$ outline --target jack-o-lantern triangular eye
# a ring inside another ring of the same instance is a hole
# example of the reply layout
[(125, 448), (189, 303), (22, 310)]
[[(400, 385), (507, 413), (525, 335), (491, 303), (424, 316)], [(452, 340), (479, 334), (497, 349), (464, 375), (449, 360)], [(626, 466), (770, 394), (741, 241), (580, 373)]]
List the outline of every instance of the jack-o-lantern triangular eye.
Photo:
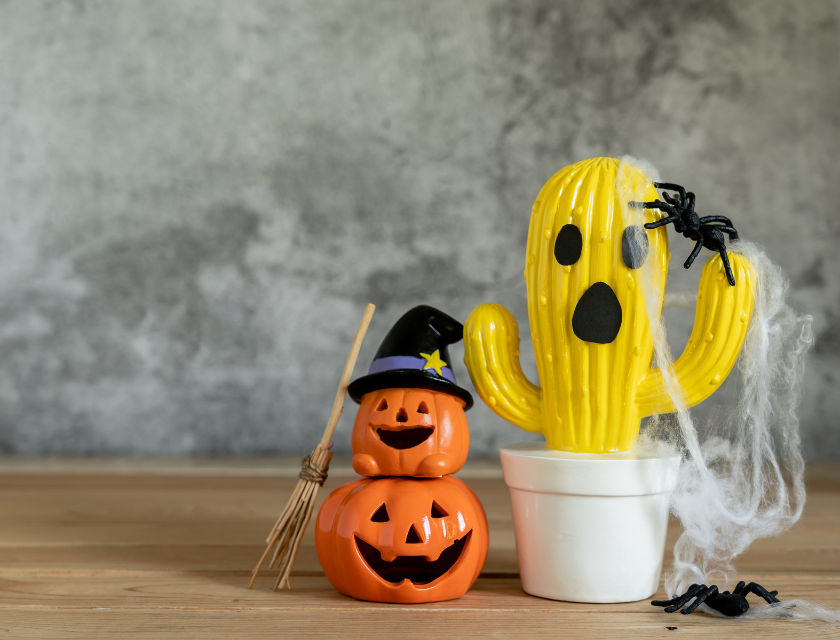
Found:
[(418, 404), (417, 412), (421, 414), (428, 414), (429, 410), (427, 405), (425, 401), (421, 401), (419, 405)]
[(384, 397), (379, 403), (376, 408), (376, 411), (383, 411), (387, 409), (388, 405), (387, 401)]
[(390, 520), (385, 504), (383, 503), (371, 518), (371, 522), (387, 522)]
[(442, 518), (448, 516), (448, 513), (435, 501), (433, 501), (431, 512), (432, 518)]

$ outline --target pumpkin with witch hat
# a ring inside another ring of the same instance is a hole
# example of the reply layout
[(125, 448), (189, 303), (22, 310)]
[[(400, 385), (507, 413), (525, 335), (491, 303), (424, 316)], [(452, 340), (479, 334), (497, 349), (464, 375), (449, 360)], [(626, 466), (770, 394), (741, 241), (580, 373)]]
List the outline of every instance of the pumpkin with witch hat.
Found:
[(350, 397), (360, 404), (352, 434), (353, 468), (362, 476), (398, 476), (437, 477), (457, 472), (466, 460), (469, 446), (469, 434), (465, 411), (474, 404), (470, 393), (457, 385), (450, 363), (448, 346), (463, 339), (463, 326), (458, 321), (433, 307), (422, 305), (412, 309), (400, 318), (381, 343), (367, 374), (351, 383), (348, 389)]
[(354, 470), (367, 477), (334, 490), (319, 510), (315, 531), (316, 549), (327, 578), (343, 594), (363, 600), (398, 603), (434, 602), (462, 597), (478, 577), (488, 552), (488, 524), (480, 501), (464, 483), (447, 475), (459, 470), (467, 457), (469, 438), (465, 410), (472, 406), (471, 394), (456, 384), (447, 347), (463, 338), (463, 326), (453, 318), (429, 306), (417, 306), (399, 319), (382, 343), (367, 374), (349, 385), (349, 394), (360, 406), (354, 426), (352, 440)]

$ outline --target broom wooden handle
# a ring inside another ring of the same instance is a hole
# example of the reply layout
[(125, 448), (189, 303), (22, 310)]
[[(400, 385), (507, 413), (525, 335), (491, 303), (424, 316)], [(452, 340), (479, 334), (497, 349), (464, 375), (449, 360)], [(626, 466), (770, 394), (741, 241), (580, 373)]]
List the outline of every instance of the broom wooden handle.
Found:
[(368, 303), (365, 310), (353, 340), (342, 374), (334, 403), (320, 446), (326, 450), (329, 446), (339, 419), (342, 413), (344, 401), (347, 390), (362, 342), (375, 310), (374, 304)]

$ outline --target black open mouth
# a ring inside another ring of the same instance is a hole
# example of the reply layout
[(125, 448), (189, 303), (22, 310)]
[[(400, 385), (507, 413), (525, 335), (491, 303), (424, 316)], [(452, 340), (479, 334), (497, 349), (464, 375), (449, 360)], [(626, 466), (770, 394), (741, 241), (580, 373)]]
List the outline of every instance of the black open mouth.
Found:
[(430, 437), (434, 431), (434, 427), (422, 427), (398, 429), (388, 429), (379, 427), (374, 429), (374, 431), (382, 442), (389, 447), (401, 450), (409, 449), (418, 446)]
[(614, 341), (618, 334), (622, 323), (622, 308), (614, 291), (609, 285), (603, 282), (595, 282), (581, 297), (575, 307), (572, 319), (572, 327), (575, 334), (580, 340), (600, 344), (608, 344)]
[(467, 545), (472, 531), (470, 531), (464, 536), (455, 542), (441, 553), (438, 559), (434, 561), (429, 561), (423, 556), (399, 556), (390, 562), (383, 560), (379, 551), (374, 547), (355, 536), (357, 546), (365, 561), (375, 573), (388, 582), (397, 584), (406, 579), (417, 585), (421, 585), (430, 583), (447, 573), (458, 561)]

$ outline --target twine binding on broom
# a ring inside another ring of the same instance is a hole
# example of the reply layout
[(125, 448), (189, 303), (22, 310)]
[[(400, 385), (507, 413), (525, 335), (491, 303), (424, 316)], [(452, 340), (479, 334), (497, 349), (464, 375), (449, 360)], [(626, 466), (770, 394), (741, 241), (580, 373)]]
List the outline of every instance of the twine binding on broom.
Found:
[(277, 566), (280, 571), (273, 590), (290, 587), (289, 577), (306, 529), (313, 513), (318, 492), (327, 478), (330, 461), (333, 455), (330, 449), (333, 434), (342, 410), (348, 384), (364, 337), (375, 309), (374, 305), (368, 304), (353, 340), (343, 372), (330, 417), (321, 441), (309, 456), (303, 458), (298, 483), (286, 506), (266, 539), (267, 546), (252, 574), (248, 588), (252, 587), (265, 560), (274, 548), (269, 568)]
[(302, 480), (316, 483), (322, 487), (328, 475), (328, 460), (327, 463), (327, 467), (323, 468), (317, 466), (312, 462), (312, 458), (315, 453), (314, 451), (313, 454), (302, 459), (302, 468), (299, 477)]

